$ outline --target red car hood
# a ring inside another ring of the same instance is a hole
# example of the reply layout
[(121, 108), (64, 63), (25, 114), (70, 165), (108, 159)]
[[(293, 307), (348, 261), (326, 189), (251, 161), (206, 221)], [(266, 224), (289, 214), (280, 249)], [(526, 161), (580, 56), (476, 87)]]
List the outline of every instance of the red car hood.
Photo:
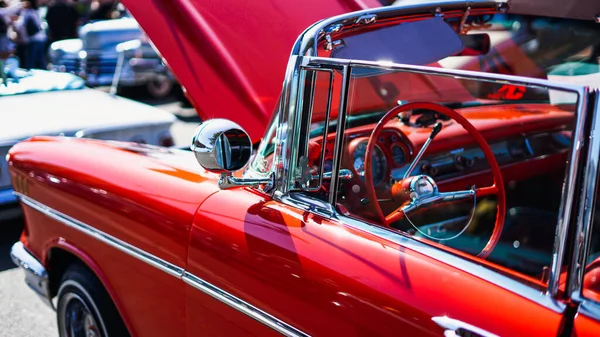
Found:
[(160, 52), (179, 81), (186, 89), (190, 99), (203, 120), (216, 117), (231, 119), (243, 126), (255, 142), (260, 139), (273, 112), (282, 88), (285, 69), (293, 44), (301, 32), (315, 22), (328, 17), (351, 11), (381, 6), (379, 0), (305, 0), (301, 1), (279, 0), (250, 1), (246, 0), (122, 0)]

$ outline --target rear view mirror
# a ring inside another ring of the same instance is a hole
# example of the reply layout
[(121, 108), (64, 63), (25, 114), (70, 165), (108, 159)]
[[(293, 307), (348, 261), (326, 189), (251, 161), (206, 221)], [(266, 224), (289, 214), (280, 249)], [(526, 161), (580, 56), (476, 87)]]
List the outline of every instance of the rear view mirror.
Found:
[(201, 124), (195, 132), (192, 143), (191, 149), (200, 165), (207, 170), (217, 173), (229, 173), (237, 171), (243, 168), (249, 160), (252, 153), (252, 144), (250, 139), (246, 132), (237, 124), (228, 120), (222, 119), (212, 119)]

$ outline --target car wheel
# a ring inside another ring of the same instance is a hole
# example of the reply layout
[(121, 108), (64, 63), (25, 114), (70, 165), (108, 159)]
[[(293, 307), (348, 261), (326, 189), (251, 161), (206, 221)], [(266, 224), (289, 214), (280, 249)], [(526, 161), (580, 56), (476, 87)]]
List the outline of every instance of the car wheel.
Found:
[(73, 264), (67, 268), (63, 276), (58, 293), (57, 317), (58, 328), (60, 337), (98, 337), (121, 336), (130, 336), (117, 310), (106, 291), (100, 282), (90, 270), (80, 264)]
[(170, 95), (173, 89), (173, 81), (165, 76), (157, 76), (147, 83), (146, 86), (148, 93), (154, 98), (164, 98)]

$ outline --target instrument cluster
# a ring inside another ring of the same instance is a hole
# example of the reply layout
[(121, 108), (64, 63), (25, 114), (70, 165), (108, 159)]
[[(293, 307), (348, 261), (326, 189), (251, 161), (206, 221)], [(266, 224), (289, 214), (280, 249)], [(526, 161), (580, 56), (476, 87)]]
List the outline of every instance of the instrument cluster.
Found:
[[(411, 143), (397, 132), (390, 130), (384, 130), (381, 134), (375, 145), (372, 157), (372, 172), (374, 185), (377, 186), (384, 184), (384, 182), (389, 182), (390, 171), (400, 168), (406, 165), (412, 157), (412, 148), (407, 144)], [(369, 136), (360, 135), (354, 137), (349, 144), (349, 151), (353, 169), (361, 178), (364, 182), (365, 159)]]

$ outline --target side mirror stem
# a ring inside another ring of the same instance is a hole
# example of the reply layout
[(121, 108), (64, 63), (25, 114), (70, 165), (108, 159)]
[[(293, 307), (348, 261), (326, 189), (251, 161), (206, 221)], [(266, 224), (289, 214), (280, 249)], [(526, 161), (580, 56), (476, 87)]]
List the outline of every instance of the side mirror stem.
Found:
[(220, 190), (230, 189), (236, 187), (257, 187), (260, 185), (265, 184), (269, 186), (273, 186), (274, 182), (274, 175), (271, 173), (268, 178), (238, 178), (234, 177), (231, 173), (227, 172), (222, 172), (218, 183)]

